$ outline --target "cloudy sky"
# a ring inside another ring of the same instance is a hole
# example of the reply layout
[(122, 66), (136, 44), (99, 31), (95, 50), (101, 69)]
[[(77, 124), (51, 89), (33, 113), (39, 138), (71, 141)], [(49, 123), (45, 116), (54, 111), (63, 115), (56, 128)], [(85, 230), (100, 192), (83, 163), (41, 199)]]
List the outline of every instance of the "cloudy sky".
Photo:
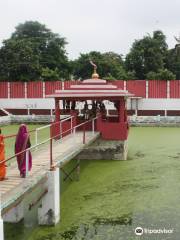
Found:
[(44, 24), (54, 32), (58, 33), (62, 36), (66, 38), (69, 44), (66, 48), (70, 58), (73, 59), (78, 57), (80, 53), (85, 53), (93, 50), (97, 50), (102, 52), (111, 51), (125, 55), (129, 50), (134, 40), (141, 38), (148, 33), (151, 33), (155, 30), (161, 30), (167, 35), (167, 42), (170, 48), (175, 45), (174, 35), (179, 36), (180, 32), (180, 0), (0, 0), (0, 44), (2, 44), (2, 40), (9, 38), (12, 32), (15, 30), (15, 26), (28, 20), (36, 20)]

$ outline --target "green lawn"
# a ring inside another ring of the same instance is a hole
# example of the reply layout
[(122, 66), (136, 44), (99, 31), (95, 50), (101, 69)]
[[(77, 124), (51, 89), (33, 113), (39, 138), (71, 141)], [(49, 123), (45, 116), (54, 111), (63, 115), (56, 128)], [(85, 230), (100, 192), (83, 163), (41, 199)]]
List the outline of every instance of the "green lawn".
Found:
[[(14, 155), (15, 138), (17, 137), (13, 137), (11, 138), (5, 139), (5, 148), (6, 158), (10, 157), (10, 156)], [(20, 125), (14, 124), (10, 125), (1, 127), (2, 131), (2, 133), (4, 136), (17, 134), (18, 130)], [(38, 131), (38, 142), (40, 142), (48, 138), (49, 136), (49, 128), (47, 128), (40, 131)], [(40, 127), (44, 126), (46, 125), (40, 124), (28, 124), (28, 131), (36, 129)], [(33, 133), (30, 133), (30, 138), (32, 147), (35, 143), (35, 132), (31, 132)]]

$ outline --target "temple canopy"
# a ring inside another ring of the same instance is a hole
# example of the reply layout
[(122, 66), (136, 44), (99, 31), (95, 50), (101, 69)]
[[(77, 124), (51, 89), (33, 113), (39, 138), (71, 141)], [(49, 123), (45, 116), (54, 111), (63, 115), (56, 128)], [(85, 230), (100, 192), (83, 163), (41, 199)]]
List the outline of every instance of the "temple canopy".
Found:
[(54, 94), (46, 95), (46, 97), (51, 98), (56, 98), (72, 100), (77, 99), (113, 99), (119, 97), (130, 97), (134, 95), (125, 90), (123, 90), (109, 81), (97, 78), (93, 78), (91, 79), (87, 79), (82, 81), (78, 81), (76, 85), (72, 85), (68, 88), (70, 89), (62, 90), (56, 90)]
[[(127, 91), (120, 88), (116, 85), (116, 81), (114, 81), (115, 85), (110, 81), (99, 79), (99, 75), (96, 71), (97, 67), (95, 64), (91, 64), (94, 66), (94, 72), (91, 79), (87, 79), (82, 81), (77, 81), (76, 84), (72, 84), (68, 89), (57, 90), (52, 94), (46, 96), (46, 97), (55, 99), (55, 122), (57, 123), (54, 132), (60, 134), (62, 127), (59, 127), (60, 117), (61, 114), (70, 114), (73, 118), (73, 123), (69, 124), (70, 125), (65, 127), (75, 126), (83, 121), (86, 121), (90, 119), (96, 118), (95, 130), (100, 132), (103, 139), (118, 140), (126, 140), (128, 136), (128, 131), (129, 127), (128, 123), (126, 107), (126, 99), (134, 95)], [(114, 107), (114, 112), (112, 113), (109, 112), (105, 104), (105, 100), (112, 102)], [(79, 104), (75, 104), (83, 101), (83, 107), (81, 110)], [(87, 129), (92, 129), (92, 126), (86, 125)]]

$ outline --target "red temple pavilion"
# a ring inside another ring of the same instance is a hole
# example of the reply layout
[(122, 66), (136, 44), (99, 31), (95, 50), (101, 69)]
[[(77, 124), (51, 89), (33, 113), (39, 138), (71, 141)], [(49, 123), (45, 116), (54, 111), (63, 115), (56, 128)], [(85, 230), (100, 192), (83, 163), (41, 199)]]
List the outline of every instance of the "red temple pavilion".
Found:
[[(46, 97), (55, 99), (55, 122), (60, 122), (60, 114), (68, 114), (74, 116), (73, 122), (73, 126), (94, 117), (98, 114), (99, 116), (95, 125), (95, 130), (101, 133), (102, 139), (107, 140), (126, 140), (128, 136), (128, 126), (126, 106), (126, 99), (133, 95), (126, 91), (121, 89), (116, 86), (109, 81), (103, 79), (99, 79), (99, 76), (96, 71), (96, 66), (94, 72), (91, 79), (87, 79), (79, 82), (75, 85), (71, 85), (68, 90), (56, 90), (54, 94), (48, 95)], [(114, 104), (114, 111), (111, 110), (112, 114), (107, 114), (106, 106), (104, 103), (105, 100), (110, 102)], [(83, 109), (78, 109), (80, 102), (82, 107), (84, 103)], [(60, 133), (60, 129), (56, 127), (57, 134)], [(90, 125), (85, 127), (90, 128)]]

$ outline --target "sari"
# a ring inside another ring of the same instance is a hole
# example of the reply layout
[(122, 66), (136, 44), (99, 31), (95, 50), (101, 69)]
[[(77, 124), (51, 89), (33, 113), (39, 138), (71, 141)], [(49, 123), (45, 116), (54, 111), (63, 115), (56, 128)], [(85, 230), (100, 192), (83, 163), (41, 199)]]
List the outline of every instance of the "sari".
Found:
[(5, 148), (4, 139), (3, 135), (0, 134), (0, 181), (4, 180), (6, 175), (6, 166), (5, 162), (3, 162), (5, 159)]
[[(31, 146), (30, 140), (28, 132), (27, 127), (25, 124), (21, 124), (17, 135), (16, 137), (15, 148), (15, 154), (16, 154), (23, 151)], [(20, 176), (23, 177), (25, 177), (26, 173), (26, 152), (25, 152), (21, 154), (20, 153), (17, 157), (16, 155), (17, 160), (18, 168), (20, 172)], [(30, 171), (32, 167), (32, 156), (30, 151), (28, 151), (29, 158), (28, 167), (28, 171)]]

